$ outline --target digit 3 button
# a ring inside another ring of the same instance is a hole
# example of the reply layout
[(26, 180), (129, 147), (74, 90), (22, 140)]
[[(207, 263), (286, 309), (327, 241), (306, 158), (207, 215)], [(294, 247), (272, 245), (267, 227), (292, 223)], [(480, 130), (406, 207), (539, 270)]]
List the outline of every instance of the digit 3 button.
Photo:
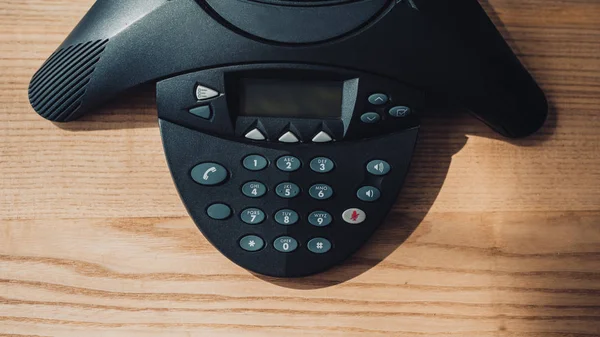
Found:
[(266, 194), (267, 190), (266, 186), (260, 182), (252, 181), (253, 182), (248, 182), (243, 185), (242, 188), (242, 193), (246, 196), (252, 198), (257, 198), (261, 197)]
[(351, 224), (359, 224), (363, 223), (366, 219), (366, 214), (363, 210), (356, 208), (350, 208), (343, 212), (342, 217), (345, 222)]
[(298, 246), (298, 242), (294, 238), (287, 236), (283, 236), (276, 239), (273, 244), (274, 248), (279, 252), (288, 253), (292, 252), (296, 250)]
[(315, 172), (320, 173), (326, 173), (330, 172), (335, 168), (335, 164), (334, 163), (331, 159), (323, 157), (317, 157), (312, 160), (310, 164), (310, 168)]
[(199, 184), (207, 186), (212, 186), (220, 184), (226, 180), (228, 176), (228, 171), (222, 165), (214, 163), (204, 163), (196, 166), (192, 169), (191, 174), (192, 179)]

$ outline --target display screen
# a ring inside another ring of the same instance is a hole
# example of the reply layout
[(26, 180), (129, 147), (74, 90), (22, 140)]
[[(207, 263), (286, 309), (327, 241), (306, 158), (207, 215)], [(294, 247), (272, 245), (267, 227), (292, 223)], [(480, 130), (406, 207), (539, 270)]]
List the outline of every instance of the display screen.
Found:
[(331, 81), (300, 81), (273, 79), (242, 79), (241, 84), (241, 104), (240, 115), (247, 116), (281, 117), (288, 118), (313, 118), (317, 119), (340, 118), (342, 110), (343, 82)]

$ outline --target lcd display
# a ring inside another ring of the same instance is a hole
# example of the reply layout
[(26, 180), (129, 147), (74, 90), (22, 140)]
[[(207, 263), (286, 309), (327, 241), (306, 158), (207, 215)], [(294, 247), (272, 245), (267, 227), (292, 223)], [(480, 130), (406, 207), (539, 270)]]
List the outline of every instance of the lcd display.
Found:
[(295, 81), (275, 79), (242, 79), (241, 84), (241, 98), (240, 115), (247, 116), (281, 117), (286, 118), (313, 118), (317, 119), (340, 118), (342, 110), (343, 82), (329, 81)]

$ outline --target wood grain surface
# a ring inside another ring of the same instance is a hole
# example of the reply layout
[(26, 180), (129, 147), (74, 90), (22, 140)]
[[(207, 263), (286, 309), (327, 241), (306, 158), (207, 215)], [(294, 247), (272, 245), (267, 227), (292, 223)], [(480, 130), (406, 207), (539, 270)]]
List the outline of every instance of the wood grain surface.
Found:
[(152, 88), (143, 89), (77, 122), (59, 126), (39, 118), (28, 105), (27, 86), (31, 76), (91, 6), (93, 0), (1, 0), (0, 5), (0, 336), (125, 336), (129, 337), (204, 336), (445, 336), (519, 337), (600, 336), (600, 0), (488, 0), (482, 4), (548, 95), (553, 113), (543, 131), (530, 138), (516, 141), (504, 140), (462, 111), (430, 112), (424, 120), (423, 133), (408, 181), (391, 216), (366, 247), (345, 264), (323, 274), (296, 280), (280, 280), (253, 275), (225, 259), (200, 235), (180, 202), (162, 152)]

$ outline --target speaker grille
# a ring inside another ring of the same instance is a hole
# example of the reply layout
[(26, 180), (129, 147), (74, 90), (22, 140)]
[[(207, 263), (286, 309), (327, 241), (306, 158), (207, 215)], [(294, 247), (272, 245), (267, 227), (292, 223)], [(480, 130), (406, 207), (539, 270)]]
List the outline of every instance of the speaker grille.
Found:
[(44, 64), (32, 78), (29, 88), (29, 97), (32, 107), (44, 118), (54, 121), (68, 121), (75, 113), (80, 106), (86, 91), (86, 87), (105, 48), (108, 40), (99, 40), (73, 45), (57, 50)]

